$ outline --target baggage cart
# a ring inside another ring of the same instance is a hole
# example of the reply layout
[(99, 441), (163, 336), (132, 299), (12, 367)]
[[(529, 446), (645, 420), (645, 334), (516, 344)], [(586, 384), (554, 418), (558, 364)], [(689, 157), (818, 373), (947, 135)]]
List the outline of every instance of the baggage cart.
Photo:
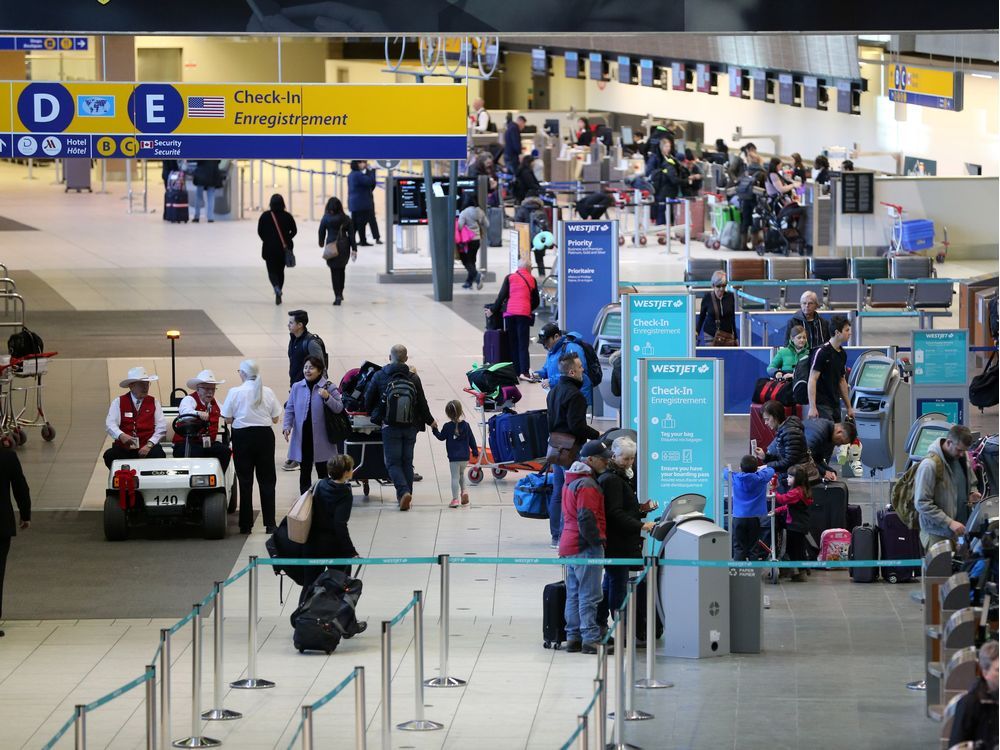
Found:
[(28, 435), (23, 427), (40, 427), (42, 439), (49, 443), (55, 436), (55, 430), (45, 417), (43, 405), (43, 377), (47, 371), (48, 360), (59, 353), (45, 352), (21, 357), (0, 356), (0, 447), (7, 448), (25, 444)]
[(370, 483), (374, 481), (383, 486), (390, 485), (391, 481), (385, 465), (381, 429), (378, 425), (373, 424), (366, 413), (348, 412), (353, 428), (351, 435), (339, 446), (344, 454), (352, 456), (355, 463), (353, 474), (354, 483), (361, 486), (366, 500), (370, 494)]
[[(470, 457), (467, 476), (471, 484), (478, 485), (484, 477), (487, 468), (495, 479), (503, 479), (510, 472), (541, 472), (545, 467), (543, 463), (534, 461), (525, 462), (503, 463), (495, 462), (489, 446), (487, 411), (486, 405), (489, 395), (471, 388), (464, 388), (463, 391), (474, 397), (476, 410), (481, 433), (479, 444), (480, 448), (479, 458)], [(497, 403), (495, 411), (500, 412), (509, 404)]]

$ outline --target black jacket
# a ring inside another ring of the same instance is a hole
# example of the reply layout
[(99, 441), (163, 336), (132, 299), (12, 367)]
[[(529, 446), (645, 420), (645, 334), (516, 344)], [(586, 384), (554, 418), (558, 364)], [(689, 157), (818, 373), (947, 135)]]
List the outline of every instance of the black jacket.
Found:
[(643, 513), (636, 495), (628, 479), (620, 468), (611, 463), (606, 471), (599, 475), (598, 482), (604, 494), (607, 540), (605, 546), (606, 557), (633, 558), (642, 558), (642, 540), (641, 533)]
[(383, 394), (390, 380), (402, 374), (413, 382), (415, 386), (417, 401), (414, 425), (420, 432), (435, 421), (429, 410), (420, 379), (416, 374), (412, 373), (406, 363), (390, 363), (379, 371), (372, 379), (365, 393), (365, 400), (366, 410), (370, 416), (379, 404)]
[(17, 454), (12, 450), (0, 450), (0, 536), (11, 537), (16, 535), (17, 525), (11, 502), (11, 490), (23, 521), (31, 521), (31, 510), (30, 491), (22, 470)]
[(556, 386), (550, 389), (547, 396), (547, 412), (549, 432), (560, 432), (574, 435), (580, 443), (599, 437), (600, 433), (589, 425), (586, 418), (587, 402), (581, 390), (581, 382), (562, 375)]
[[(710, 341), (717, 331), (719, 326), (716, 316), (716, 308), (712, 301), (715, 291), (709, 291), (702, 297), (700, 310), (696, 324), (696, 331), (703, 332), (706, 339)], [(727, 291), (719, 302), (722, 316), (721, 323), (722, 330), (737, 335), (735, 317), (735, 294)]]
[(259, 218), (257, 232), (262, 242), (262, 248), (261, 257), (265, 259), (271, 257), (284, 259), (285, 246), (292, 250), (293, 244), (292, 239), (297, 233), (297, 226), (291, 214), (284, 210), (273, 213), (275, 217), (284, 237), (284, 246), (272, 218), (272, 212), (268, 210), (263, 212)]
[(832, 333), (830, 329), (830, 323), (816, 314), (814, 318), (811, 322), (805, 320), (804, 314), (800, 311), (790, 319), (786, 329), (784, 342), (787, 343), (790, 339), (790, 334), (793, 327), (800, 326), (806, 330), (808, 337), (808, 346), (809, 351), (819, 348), (831, 338)]
[(219, 188), (223, 186), (224, 176), (219, 167), (220, 160), (198, 160), (195, 169), (193, 176), (193, 183), (197, 186), (208, 188)]
[(290, 386), (304, 378), (303, 367), (307, 356), (315, 356), (326, 361), (326, 354), (322, 340), (319, 336), (310, 332), (306, 328), (300, 338), (289, 333), (290, 339), (287, 351), (289, 362), (289, 368)]
[(998, 732), (998, 713), (997, 696), (989, 693), (988, 684), (980, 677), (970, 690), (959, 700), (953, 720), (950, 739), (948, 743), (949, 747), (962, 742), (971, 741), (976, 743), (975, 747), (994, 748), (997, 742)]
[(834, 423), (830, 420), (818, 417), (804, 420), (803, 425), (806, 442), (809, 450), (820, 472), (833, 471), (830, 463), (835, 447), (833, 440)]
[(528, 195), (539, 195), (542, 191), (541, 186), (530, 164), (519, 167), (515, 180), (511, 185), (511, 189), (515, 199), (519, 203), (525, 199)]
[(789, 467), (800, 463), (807, 458), (807, 446), (802, 421), (796, 416), (790, 416), (778, 427), (772, 442), (766, 449), (765, 463), (779, 473), (786, 471)]
[(320, 247), (336, 242), (342, 227), (345, 235), (349, 240), (350, 252), (340, 252), (337, 257), (326, 261), (327, 265), (332, 268), (345, 268), (350, 260), (350, 253), (357, 252), (356, 237), (352, 219), (346, 214), (327, 214), (321, 218), (318, 235)]
[(310, 557), (350, 558), (358, 555), (349, 533), (348, 524), (351, 515), (353, 499), (350, 485), (327, 479), (318, 482), (313, 497), (312, 522), (306, 546), (306, 554)]

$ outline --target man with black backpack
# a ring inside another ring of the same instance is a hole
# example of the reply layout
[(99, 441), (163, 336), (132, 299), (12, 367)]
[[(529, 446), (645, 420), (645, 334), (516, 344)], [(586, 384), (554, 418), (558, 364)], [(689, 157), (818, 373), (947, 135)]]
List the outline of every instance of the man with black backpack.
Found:
[(385, 466), (395, 487), (400, 511), (408, 511), (411, 505), (414, 479), (413, 456), (417, 433), (424, 430), (428, 425), (436, 429), (438, 424), (431, 414), (419, 378), (407, 364), (407, 348), (398, 343), (391, 348), (388, 365), (374, 376), (365, 394), (366, 409), (372, 422), (381, 426)]

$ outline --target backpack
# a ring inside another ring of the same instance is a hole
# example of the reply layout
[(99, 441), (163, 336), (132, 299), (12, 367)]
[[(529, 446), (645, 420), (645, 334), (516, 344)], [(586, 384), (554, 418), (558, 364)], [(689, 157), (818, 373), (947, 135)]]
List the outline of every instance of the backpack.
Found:
[(997, 353), (993, 352), (981, 373), (972, 378), (969, 387), (969, 403), (981, 409), (996, 405), (1000, 399), (998, 388), (998, 376)]
[(308, 336), (303, 338), (300, 342), (306, 357), (309, 353), (309, 343), (315, 340), (319, 345), (322, 351), (322, 357), (324, 362), (324, 366), (327, 370), (329, 366), (329, 358), (325, 344), (320, 336), (314, 333), (309, 332)]
[(44, 352), (44, 346), (41, 337), (27, 328), (22, 326), (21, 330), (11, 335), (8, 340), (8, 349), (11, 356), (16, 358), (20, 358), (30, 355), (36, 355)]
[(388, 426), (405, 427), (413, 426), (416, 421), (417, 390), (413, 381), (407, 374), (398, 374), (391, 379), (383, 392), (380, 404), (380, 417), (383, 424)]
[(603, 372), (597, 354), (592, 345), (572, 334), (568, 333), (563, 335), (569, 342), (577, 344), (583, 349), (585, 356), (585, 372), (592, 386), (599, 386), (603, 379)]
[[(909, 467), (897, 481), (891, 491), (890, 501), (892, 508), (904, 524), (911, 529), (919, 529), (919, 517), (915, 507), (915, 482), (920, 461)], [(944, 467), (943, 463), (937, 455), (931, 453), (926, 456), (934, 462), (936, 482), (943, 478)]]
[(812, 354), (808, 357), (804, 357), (797, 362), (793, 372), (792, 385), (792, 399), (795, 404), (805, 405), (809, 403), (808, 398), (808, 383), (810, 375), (812, 359), (814, 355)]

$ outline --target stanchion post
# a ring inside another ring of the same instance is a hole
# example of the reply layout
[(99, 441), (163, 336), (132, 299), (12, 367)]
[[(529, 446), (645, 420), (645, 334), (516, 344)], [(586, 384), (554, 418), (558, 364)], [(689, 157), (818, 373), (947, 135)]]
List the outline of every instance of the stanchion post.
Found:
[(321, 168), (320, 172), (321, 176), (321, 188), (320, 192), (321, 202), (325, 207), (327, 200), (327, 165), (326, 159), (321, 159)]
[(75, 713), (74, 728), (75, 750), (85, 750), (86, 746), (86, 706), (83, 704), (77, 704), (74, 709)]
[(147, 159), (142, 159), (143, 179), (143, 214), (148, 213), (148, 168)]
[(302, 715), (302, 750), (313, 750), (313, 724), (312, 722), (313, 712), (311, 704), (301, 707)]
[(634, 746), (624, 742), (625, 709), (625, 685), (624, 650), (623, 646), (626, 636), (626, 632), (624, 618), (619, 617), (616, 623), (615, 630), (614, 668), (615, 676), (615, 704), (613, 738), (612, 742), (606, 748), (616, 750), (640, 750)]
[(310, 221), (314, 220), (315, 199), (314, 188), (314, 179), (315, 173), (310, 169), (309, 176), (309, 217)]
[(271, 183), (273, 188), (277, 188), (276, 170), (276, 166), (277, 168), (276, 162), (272, 161), (270, 162), (271, 168)]
[(596, 743), (598, 750), (604, 750), (606, 746), (607, 701), (606, 686), (606, 681), (602, 678), (594, 679), (594, 685), (595, 691), (599, 691), (598, 696), (595, 713), (596, 725)]
[(260, 679), (256, 676), (258, 588), (258, 575), (257, 556), (249, 556), (250, 568), (248, 575), (249, 594), (248, 599), (248, 655), (247, 678), (230, 683), (231, 687), (239, 689), (263, 689), (275, 687), (275, 683), (268, 680)]
[[(628, 583), (629, 593), (626, 609), (626, 618), (627, 638), (624, 667), (625, 671), (623, 681), (626, 691), (624, 720), (629, 721), (647, 720), (654, 718), (652, 714), (634, 708), (634, 687), (636, 627), (637, 617), (637, 582), (634, 578)], [(622, 647), (620, 642), (616, 642), (616, 646), (620, 649)], [(647, 643), (647, 650), (652, 644)]]
[(146, 739), (146, 750), (158, 750), (157, 745), (156, 722), (156, 664), (148, 664), (146, 668), (147, 679), (144, 686), (145, 699)]
[(223, 699), (224, 665), (223, 660), (224, 646), (224, 582), (216, 581), (213, 588), (213, 678), (214, 682), (213, 703), (211, 709), (202, 713), (202, 720), (234, 720), (242, 717), (241, 713), (223, 708)]
[(582, 714), (578, 716), (577, 724), (580, 729), (580, 733), (578, 737), (578, 746), (579, 750), (588, 750), (588, 718), (586, 714)]
[(126, 159), (125, 163), (126, 172), (127, 212), (130, 216), (133, 212), (133, 197), (132, 180), (131, 159)]
[(413, 591), (414, 603), (413, 611), (414, 631), (414, 663), (415, 675), (414, 679), (415, 693), (415, 719), (398, 725), (398, 729), (406, 731), (430, 731), (443, 729), (443, 724), (425, 719), (424, 713), (423, 650), (423, 600), (422, 591)]
[(355, 666), (355, 728), (356, 738), (355, 742), (356, 750), (366, 750), (367, 745), (366, 740), (366, 730), (367, 726), (365, 696), (365, 668), (362, 666)]
[(192, 695), (191, 718), (191, 736), (172, 742), (174, 748), (195, 748), (216, 747), (222, 744), (219, 740), (201, 735), (201, 715), (202, 651), (202, 636), (201, 603), (193, 604), (192, 631)]
[[(297, 191), (302, 193), (302, 161), (300, 157), (297, 161)], [(291, 167), (288, 168), (291, 169)]]
[(646, 560), (646, 609), (646, 677), (635, 681), (634, 686), (641, 689), (660, 689), (673, 687), (673, 683), (668, 681), (661, 681), (655, 678), (656, 634), (655, 630), (658, 592), (658, 566), (656, 557), (648, 556)]
[(166, 628), (160, 630), (160, 654), (159, 658), (160, 670), (160, 696), (159, 737), (161, 750), (165, 750), (170, 747), (171, 699), (170, 691), (171, 647), (171, 638), (170, 629)]
[(265, 210), (264, 195), (265, 178), (264, 177), (264, 161), (260, 159), (259, 166), (259, 178), (258, 183), (259, 197), (257, 209), (262, 211)]
[(248, 208), (253, 211), (254, 205), (254, 194), (255, 190), (254, 167), (252, 159), (248, 164), (249, 182), (249, 188), (247, 194)]
[(386, 620), (381, 622), (381, 700), (382, 704), (381, 731), (382, 750), (391, 750), (391, 630), (391, 621)]
[(100, 159), (101, 169), (101, 177), (100, 175), (101, 185), (100, 192), (102, 194), (106, 193), (106, 181), (107, 167), (106, 162), (103, 158), (101, 161)]
[(293, 204), (293, 197), (292, 174), (292, 168), (289, 164), (286, 168), (288, 191), (288, 197), (287, 201), (289, 214), (292, 212)]
[(429, 687), (456, 687), (465, 685), (466, 681), (449, 675), (448, 670), (449, 666), (448, 659), (449, 635), (450, 582), (449, 557), (446, 553), (438, 556), (438, 563), (440, 567), (440, 655), (440, 668), (438, 677), (428, 679), (423, 683)]

